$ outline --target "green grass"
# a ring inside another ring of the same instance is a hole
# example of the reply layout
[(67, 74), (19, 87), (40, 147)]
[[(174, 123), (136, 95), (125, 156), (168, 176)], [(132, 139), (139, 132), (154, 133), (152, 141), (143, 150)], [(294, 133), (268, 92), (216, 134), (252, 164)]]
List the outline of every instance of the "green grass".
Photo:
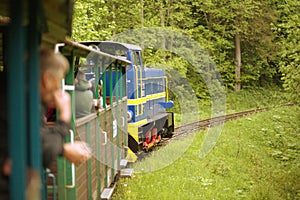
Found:
[(288, 103), (287, 100), (286, 96), (287, 94), (281, 88), (277, 87), (273, 87), (271, 88), (254, 88), (245, 90), (241, 90), (237, 92), (232, 91), (228, 91), (226, 95), (226, 105), (227, 113), (231, 113), (248, 110), (258, 108), (260, 108), (272, 106), (277, 106), (279, 105)]
[(145, 200), (149, 199), (176, 199), (180, 200), (203, 199), (218, 199), (222, 200), (233, 199), (255, 199), (259, 200), (266, 199), (275, 200), (300, 199), (300, 160), (299, 156), (300, 150), (300, 107), (293, 106), (279, 108), (249, 116), (244, 118), (228, 122), (223, 127), (222, 132), (213, 150), (205, 158), (200, 158), (199, 154), (202, 143), (208, 133), (207, 131), (202, 131), (187, 138), (171, 142), (169, 145), (155, 152), (144, 160), (133, 165), (135, 172), (133, 177), (119, 180), (117, 189), (113, 196), (113, 199), (141, 199)]
[[(230, 90), (229, 89), (226, 93), (225, 113), (233, 113), (248, 110), (273, 106), (277, 106), (279, 105), (288, 103), (285, 92), (281, 88), (273, 86), (272, 88), (256, 88), (241, 90), (237, 92)], [(194, 113), (185, 113), (183, 116), (181, 113), (175, 112), (175, 124), (178, 125), (182, 124), (185, 122), (190, 122), (211, 117), (213, 115), (211, 105), (211, 99), (207, 100), (200, 100), (198, 103), (199, 107), (197, 111), (198, 115)], [(224, 106), (222, 105), (215, 105), (218, 106)]]

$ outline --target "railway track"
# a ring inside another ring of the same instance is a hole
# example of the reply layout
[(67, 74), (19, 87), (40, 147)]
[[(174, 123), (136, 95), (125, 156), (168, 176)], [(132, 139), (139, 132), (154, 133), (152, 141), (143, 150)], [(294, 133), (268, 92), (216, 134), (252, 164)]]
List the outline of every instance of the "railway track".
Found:
[[(276, 108), (287, 106), (291, 106), (294, 104), (288, 103), (290, 104), (286, 104), (273, 107), (269, 107), (261, 108), (250, 110), (219, 116), (214, 117), (201, 120), (195, 122), (187, 123), (177, 127), (175, 127), (174, 134), (169, 138), (164, 138), (153, 148), (149, 151), (153, 151), (157, 150), (163, 146), (167, 145), (172, 140), (181, 138), (201, 130), (207, 129), (207, 128), (219, 125), (231, 120), (237, 119), (257, 113), (270, 110)], [(141, 153), (139, 157), (139, 158), (143, 158), (145, 157), (147, 153)]]
[(292, 106), (294, 104), (289, 103), (289, 104), (280, 105), (275, 107), (269, 107), (261, 108), (234, 113), (220, 116), (212, 117), (214, 118), (209, 118), (195, 122), (184, 124), (175, 128), (173, 136), (169, 138), (164, 138), (160, 143), (158, 146), (162, 146), (166, 144), (170, 141), (176, 138), (177, 139), (181, 137), (184, 137), (192, 133), (218, 125), (219, 125), (230, 120), (232, 120), (244, 117), (244, 116), (248, 116), (253, 114), (265, 111), (280, 107), (288, 106)]

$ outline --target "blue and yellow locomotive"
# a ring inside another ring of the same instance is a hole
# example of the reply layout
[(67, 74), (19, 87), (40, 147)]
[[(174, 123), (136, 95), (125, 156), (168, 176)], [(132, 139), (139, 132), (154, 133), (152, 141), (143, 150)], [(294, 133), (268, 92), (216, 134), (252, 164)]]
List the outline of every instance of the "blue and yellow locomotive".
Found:
[(173, 102), (168, 100), (168, 80), (163, 69), (145, 68), (143, 64), (141, 47), (135, 45), (115, 42), (111, 41), (101, 41), (97, 45), (101, 51), (117, 56), (126, 57), (131, 63), (128, 68), (126, 73), (127, 77), (127, 92), (128, 118), (127, 116), (128, 124), (128, 141), (129, 149), (127, 157), (129, 161), (134, 162), (137, 158), (136, 154), (143, 150), (147, 151), (161, 140), (162, 137), (170, 136), (174, 130), (174, 120), (172, 112), (167, 112), (166, 109), (174, 106)]
[[(127, 119), (128, 123), (128, 153), (127, 158), (129, 162), (135, 162), (138, 158), (137, 154), (143, 150), (147, 151), (157, 144), (164, 137), (170, 136), (174, 130), (174, 120), (173, 113), (166, 110), (173, 107), (174, 103), (168, 100), (168, 80), (163, 69), (146, 68), (144, 67), (142, 57), (142, 51), (141, 47), (135, 45), (110, 41), (90, 41), (88, 42), (81, 42), (82, 44), (92, 46), (90, 45), (96, 46), (103, 52), (126, 59), (131, 62), (126, 72), (127, 105), (128, 105)], [(108, 80), (110, 78), (107, 73), (106, 75), (101, 75)], [(106, 90), (109, 91), (109, 85), (106, 85)], [(117, 81), (113, 80), (114, 86)]]

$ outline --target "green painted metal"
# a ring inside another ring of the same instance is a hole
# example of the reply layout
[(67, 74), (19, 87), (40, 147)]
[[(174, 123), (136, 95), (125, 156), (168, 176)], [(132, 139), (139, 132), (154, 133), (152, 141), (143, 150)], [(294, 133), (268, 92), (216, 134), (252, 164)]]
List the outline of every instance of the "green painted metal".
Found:
[[(88, 199), (91, 200), (92, 200), (92, 159), (89, 159), (87, 162), (87, 173), (88, 181), (87, 179), (88, 186), (87, 190), (88, 194)], [(86, 141), (91, 147), (91, 122), (87, 122), (86, 125)]]
[[(113, 105), (113, 84), (112, 69), (112, 65), (110, 65), (109, 68), (109, 97), (111, 110), (110, 115), (111, 122), (109, 123), (113, 124), (114, 119), (113, 110), (114, 110)], [(115, 171), (114, 160), (114, 146), (115, 145), (111, 145), (111, 176), (113, 179)], [(113, 128), (115, 127), (111, 126), (111, 143), (113, 144), (114, 142), (113, 132), (114, 132)]]
[(127, 100), (123, 102), (124, 116), (124, 121), (126, 129), (125, 127), (124, 130), (124, 137), (123, 142), (124, 140), (124, 146), (128, 147), (128, 133), (126, 127), (127, 129)]
[(22, 24), (24, 17), (24, 1), (18, 0), (9, 1), (11, 21), (9, 27), (8, 40), (8, 113), (8, 123), (9, 145), (9, 156), (12, 161), (12, 173), (10, 177), (10, 200), (20, 200), (25, 199), (26, 171), (26, 162), (27, 158), (26, 154), (27, 150), (26, 133), (27, 128), (26, 124), (26, 103), (27, 97), (25, 92), (26, 90), (26, 86), (25, 81), (26, 75), (24, 59), (25, 55), (25, 32)]
[(41, 187), (42, 192), (41, 195), (42, 195), (41, 199), (46, 200), (48, 197), (48, 192), (53, 192), (49, 190), (47, 186), (47, 182), (48, 172), (47, 173), (46, 169), (43, 168), (42, 171), (42, 180), (41, 178), (42, 182), (42, 189)]
[(97, 162), (96, 160), (97, 167), (96, 165), (97, 171), (97, 199), (100, 199), (101, 195), (101, 182), (100, 165), (100, 159), (101, 153), (100, 155), (101, 148), (100, 150), (101, 143), (101, 139), (100, 134), (101, 136), (100, 130), (101, 132), (100, 127), (100, 121), (99, 117), (100, 119), (99, 115), (96, 119), (96, 145), (97, 143), (96, 148), (96, 154)]
[(64, 158), (60, 157), (58, 157), (57, 160), (57, 185), (58, 199), (67, 199), (66, 189), (65, 188), (66, 183), (65, 170), (65, 162), (66, 162)]
[(106, 108), (107, 107), (106, 104), (107, 104), (106, 99), (107, 94), (106, 87), (106, 77), (105, 70), (102, 75), (103, 84), (102, 85), (103, 100), (103, 107)]
[(119, 71), (118, 73), (119, 69), (118, 64), (116, 60), (115, 64), (114, 69), (115, 67), (115, 72), (116, 78), (115, 76), (116, 82), (115, 88), (116, 100), (116, 101), (118, 105), (118, 101), (120, 97), (119, 94), (119, 83), (118, 78), (119, 80)]
[[(65, 80), (65, 84), (68, 85), (74, 85), (74, 67), (75, 69), (74, 62), (73, 63), (75, 54), (74, 51), (74, 50), (72, 50), (71, 55), (67, 57), (69, 61), (70, 65), (70, 69), (66, 75)], [(73, 185), (72, 184), (72, 163), (66, 160), (64, 160), (65, 169), (66, 185)], [(67, 199), (77, 200), (76, 199), (76, 183), (74, 188), (66, 188), (66, 193)], [(68, 91), (67, 91), (70, 95), (72, 99), (72, 103), (71, 101), (72, 107), (72, 113), (75, 113), (75, 104), (74, 91), (70, 90)], [(75, 130), (76, 128), (75, 120), (75, 116), (73, 115), (72, 114), (71, 125), (72, 130)], [(71, 135), (69, 134), (66, 138), (66, 142), (70, 142), (71, 140)], [(74, 141), (76, 137), (76, 131), (74, 131), (74, 139), (73, 137)], [(64, 188), (65, 186), (65, 185), (63, 186)]]
[(120, 86), (119, 79), (119, 68), (117, 60), (115, 63), (116, 85), (115, 84), (116, 91), (116, 111), (117, 129), (117, 160), (117, 164), (116, 169), (120, 170), (119, 169), (120, 163), (121, 158), (119, 157), (121, 156), (120, 151), (121, 147), (120, 149), (120, 130), (119, 125), (121, 121), (120, 108), (119, 102), (120, 98), (119, 87)]
[(94, 98), (97, 99), (99, 99), (99, 93), (98, 91), (99, 87), (98, 89), (99, 83), (99, 67), (98, 60), (98, 56), (97, 56), (94, 62), (95, 64), (95, 69), (94, 67), (95, 75), (95, 89), (94, 94), (95, 94)]
[(112, 65), (110, 65), (109, 68), (109, 95), (110, 99), (109, 97), (110, 103), (111, 108), (113, 105), (113, 84), (112, 69)]
[(123, 93), (123, 83), (124, 85), (123, 81), (122, 68), (122, 67), (121, 65), (119, 70), (118, 74), (119, 72), (119, 76), (120, 90), (120, 98), (122, 101)]
[(127, 146), (127, 140), (126, 142), (127, 135), (126, 137), (127, 127), (127, 102), (124, 103), (124, 99), (123, 98), (125, 94), (123, 91), (124, 86), (124, 84), (126, 88), (126, 82), (124, 82), (124, 76), (126, 76), (126, 74), (123, 74), (123, 65), (120, 69), (120, 82), (121, 86), (120, 87), (120, 91), (122, 106), (122, 115), (123, 119), (122, 119), (124, 123), (122, 129), (121, 134), (123, 135), (122, 140), (123, 138), (122, 143), (123, 145), (121, 146), (122, 150), (122, 158), (125, 158), (126, 156), (124, 147)]
[[(73, 184), (72, 183), (72, 164), (63, 158), (59, 158), (57, 161), (57, 170), (59, 174), (57, 178), (58, 182), (58, 199), (69, 199), (76, 200), (76, 186), (73, 188), (67, 188), (64, 186)], [(65, 84), (68, 85), (73, 85), (74, 83), (74, 74), (73, 76), (74, 69), (74, 65), (73, 60), (74, 56), (74, 52), (72, 51), (70, 56), (67, 57), (69, 61), (70, 65), (70, 69), (65, 78)], [(74, 113), (75, 108), (74, 95), (74, 91), (68, 91), (71, 97), (72, 102), (71, 103), (72, 109), (72, 113)], [(74, 131), (75, 129), (75, 119), (73, 114), (72, 116), (71, 123), (71, 127)], [(66, 142), (70, 142), (71, 140), (70, 136), (69, 134), (66, 138)]]
[[(103, 94), (103, 107), (105, 108), (104, 117), (104, 127), (103, 127), (106, 132), (107, 129), (107, 115), (106, 108), (107, 110), (106, 101), (106, 97), (107, 93), (106, 88), (106, 75), (104, 70), (104, 73), (102, 74), (103, 86), (102, 84)], [(108, 167), (106, 164), (105, 169), (105, 186), (108, 187), (109, 185), (108, 179), (107, 174), (108, 176), (107, 170), (108, 172)], [(107, 147), (108, 145), (106, 144), (104, 149), (105, 151), (105, 159), (104, 163), (109, 163), (107, 162), (108, 160), (108, 156), (107, 151), (108, 153), (108, 147)]]
[[(96, 128), (95, 126), (96, 132), (96, 156), (97, 160), (96, 160), (97, 178), (97, 199), (100, 199), (101, 195), (101, 182), (100, 165), (100, 161), (101, 151), (100, 147), (101, 145), (101, 141), (100, 134), (101, 136), (100, 123), (100, 118), (99, 113), (98, 115), (95, 122), (96, 124)], [(98, 60), (98, 56), (95, 63), (95, 90), (96, 98), (99, 99), (98, 87), (99, 79), (100, 68)]]
[(29, 87), (29, 108), (30, 114), (28, 118), (29, 120), (29, 143), (34, 145), (29, 145), (29, 163), (30, 167), (39, 171), (40, 172), (42, 171), (41, 160), (41, 143), (40, 130), (39, 132), (40, 126), (40, 111), (39, 104), (40, 106), (39, 83), (39, 42), (40, 32), (38, 32), (37, 21), (37, 10), (39, 1), (35, 0), (31, 0), (30, 3), (30, 22), (28, 32), (29, 32), (28, 37), (28, 54), (31, 55), (28, 60), (29, 64), (29, 71), (28, 75)]
[(41, 187), (41, 199), (47, 199), (47, 185), (46, 180), (44, 176), (44, 170), (42, 166), (41, 147), (40, 121), (40, 106), (39, 83), (39, 42), (41, 32), (38, 26), (38, 10), (41, 6), (40, 1), (36, 0), (29, 1), (29, 14), (30, 12), (29, 19), (30, 21), (28, 29), (28, 54), (30, 55), (28, 58), (28, 63), (29, 73), (27, 74), (29, 85), (28, 95), (29, 107), (30, 112), (28, 118), (29, 123), (28, 144), (35, 144), (33, 145), (29, 145), (28, 151), (29, 155), (29, 165), (33, 170), (38, 172), (42, 181), (42, 185), (45, 187)]
[[(126, 68), (121, 65), (120, 64), (120, 68), (119, 72), (120, 76), (119, 80), (120, 84), (120, 96), (121, 100), (124, 100), (122, 99), (126, 94)], [(123, 115), (124, 119), (124, 126), (122, 131), (121, 131), (123, 135), (123, 141), (124, 146), (128, 146), (127, 134), (127, 130), (124, 128), (127, 127), (127, 102), (124, 102), (122, 101)], [(125, 156), (123, 157), (127, 156), (125, 154), (121, 156)], [(124, 89), (125, 87), (125, 91)]]

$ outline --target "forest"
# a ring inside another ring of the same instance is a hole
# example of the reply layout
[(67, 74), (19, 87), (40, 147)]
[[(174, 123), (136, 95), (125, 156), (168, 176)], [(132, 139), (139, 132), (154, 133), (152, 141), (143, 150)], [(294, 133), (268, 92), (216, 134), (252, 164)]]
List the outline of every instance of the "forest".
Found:
[(300, 71), (299, 67), (300, 61), (299, 55), (300, 47), (299, 41), (300, 37), (300, 2), (296, 0), (224, 0), (220, 1), (214, 0), (161, 0), (157, 1), (109, 0), (75, 0), (72, 33), (72, 40), (76, 41), (105, 40), (112, 40), (134, 44), (142, 47), (145, 66), (150, 67), (164, 67), (172, 78), (170, 82), (175, 90), (184, 96), (187, 90), (186, 85), (181, 83), (186, 80), (198, 99), (207, 99), (214, 95), (218, 96), (219, 89), (237, 91), (249, 88), (256, 88), (265, 87), (284, 89), (287, 93), (290, 102), (300, 103)]
[[(208, 134), (205, 130), (174, 141), (167, 146), (151, 153), (149, 157), (133, 165), (135, 173), (132, 178), (119, 180), (117, 190), (112, 199), (185, 199), (298, 199), (300, 194), (299, 185), (299, 124), (299, 107), (277, 108), (276, 106), (290, 102), (300, 105), (300, 53), (300, 1), (296, 0), (162, 0), (155, 1), (151, 0), (75, 0), (72, 33), (72, 41), (111, 40), (133, 44), (143, 47), (144, 66), (165, 69), (169, 78), (170, 96), (175, 102), (174, 114), (176, 127), (188, 120), (195, 121), (198, 116), (202, 119), (222, 114), (226, 106), (226, 114), (269, 106), (275, 107), (270, 111), (226, 122), (212, 151), (203, 159), (199, 159), (200, 148)], [(158, 166), (174, 156), (181, 155), (164, 168), (147, 173), (145, 169)], [(179, 154), (178, 150), (184, 149), (190, 145), (184, 154)], [(196, 97), (199, 101), (199, 111), (195, 105)], [(182, 113), (189, 106), (192, 112)]]

